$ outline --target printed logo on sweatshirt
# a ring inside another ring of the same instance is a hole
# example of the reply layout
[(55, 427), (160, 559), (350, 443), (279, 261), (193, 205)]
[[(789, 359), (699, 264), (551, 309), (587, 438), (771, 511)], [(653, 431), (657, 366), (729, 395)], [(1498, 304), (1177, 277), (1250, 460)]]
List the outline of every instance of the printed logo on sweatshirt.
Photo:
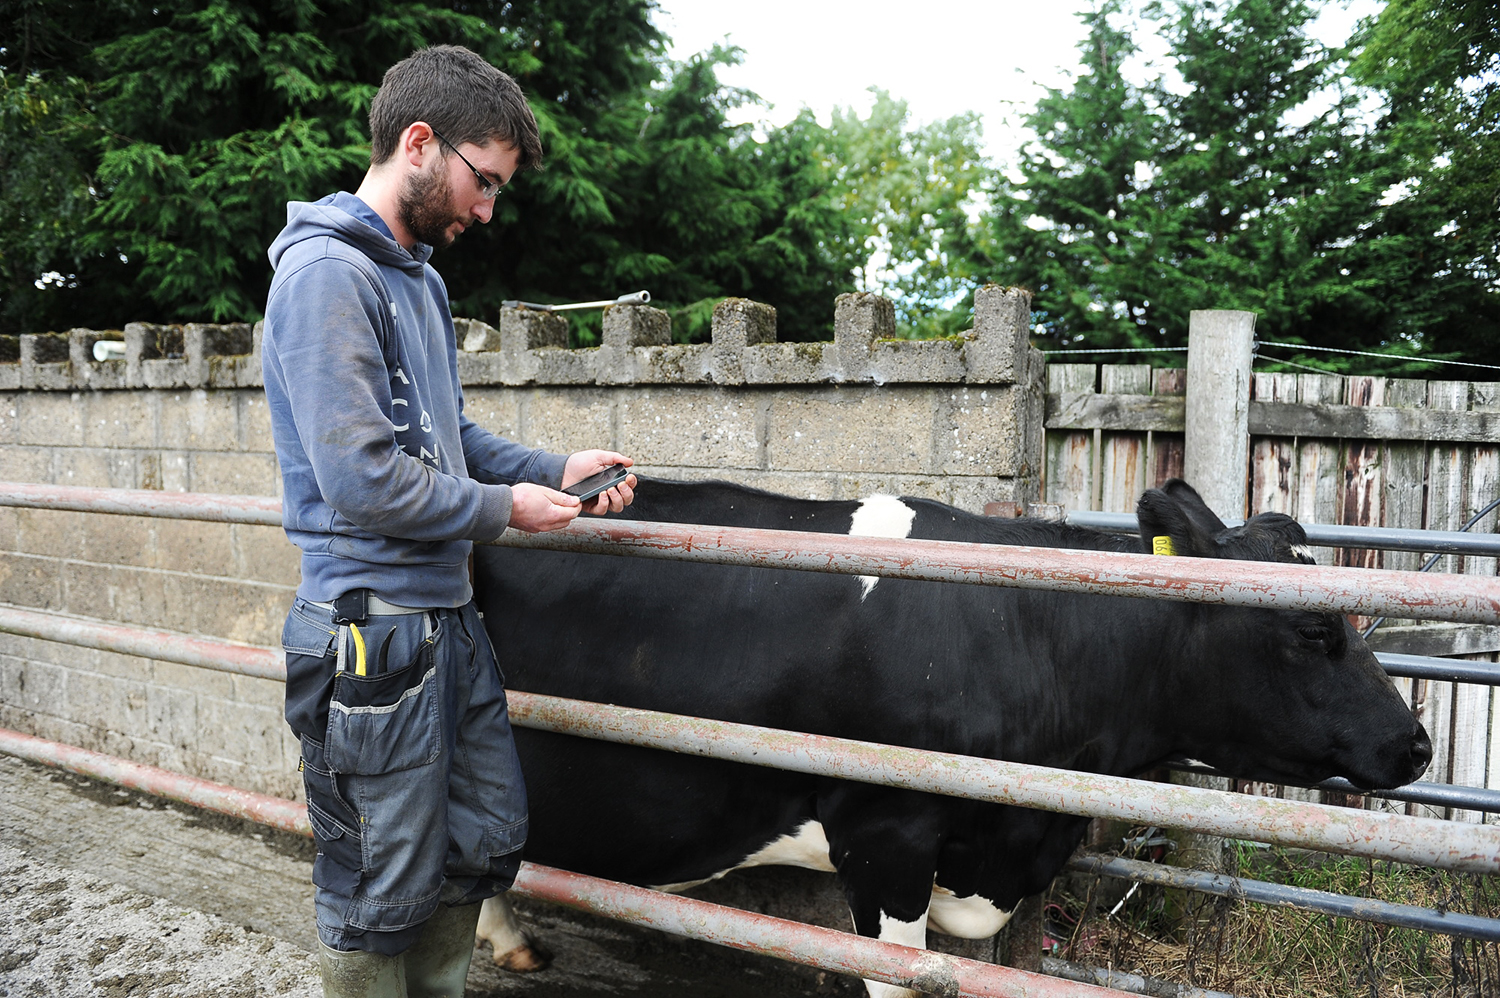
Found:
[[(417, 402), (403, 396), (414, 393), (410, 380), (399, 366), (392, 373), (392, 422), (398, 444), (403, 452), (418, 459), (435, 470), (442, 470), (433, 433), (434, 425), (430, 413)], [(412, 409), (417, 411), (415, 430), (412, 424)]]

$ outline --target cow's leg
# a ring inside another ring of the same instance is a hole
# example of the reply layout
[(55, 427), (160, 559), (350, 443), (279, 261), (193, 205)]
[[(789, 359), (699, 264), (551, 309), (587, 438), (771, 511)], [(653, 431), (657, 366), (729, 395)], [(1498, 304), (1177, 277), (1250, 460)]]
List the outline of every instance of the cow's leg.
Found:
[[(849, 902), (855, 930), (859, 935), (925, 949), (928, 915), (941, 836), (942, 806), (933, 807), (931, 797), (879, 788), (846, 786), (821, 799), (819, 808), (830, 843), (830, 853)], [(917, 991), (868, 979), (864, 982), (871, 998), (918, 998)]]
[(489, 941), (492, 947), (494, 962), (503, 969), (517, 973), (527, 973), (543, 970), (550, 966), (552, 956), (521, 928), (513, 907), (505, 895), (497, 895), (483, 901), (478, 923), (475, 930), (476, 942)]

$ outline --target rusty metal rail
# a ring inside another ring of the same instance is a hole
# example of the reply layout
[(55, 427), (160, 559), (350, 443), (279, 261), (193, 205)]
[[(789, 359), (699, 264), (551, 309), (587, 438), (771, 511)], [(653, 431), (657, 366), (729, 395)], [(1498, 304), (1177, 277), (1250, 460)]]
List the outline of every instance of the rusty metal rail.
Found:
[[(1470, 872), (1500, 872), (1500, 827), (1459, 823), (1259, 797), (1008, 762), (510, 691), (508, 695), (513, 724), (559, 733), (964, 798), (1146, 824), (1155, 824), (1232, 837)], [(47, 614), (0, 606), (0, 630), (216, 669), (272, 678), (277, 651), (157, 631), (139, 633), (139, 640), (121, 638), (132, 629), (70, 617), (50, 626)]]
[[(1215, 834), (1474, 872), (1500, 872), (1500, 829), (1297, 803), (1106, 777), (513, 692), (512, 711), (516, 724), (592, 738), (1018, 806), (1178, 827)], [(1500, 623), (1500, 580), (963, 543), (854, 537), (833, 534), (589, 519), (552, 535), (509, 535), (498, 542), (510, 546), (736, 565), (1236, 605)], [(0, 608), (0, 630), (270, 679), (285, 679), (281, 656), (274, 650), (24, 610)], [(0, 505), (279, 526), (278, 499), (0, 484)], [(549, 870), (559, 902), (654, 925), (629, 888)], [(788, 922), (793, 936), (780, 937), (757, 916), (734, 913), (760, 923), (735, 923), (713, 942), (794, 951), (809, 928)], [(801, 962), (897, 983), (915, 984), (933, 955), (912, 949), (927, 964), (883, 965), (890, 976), (807, 957)], [(240, 815), (273, 824), (298, 821), (296, 814), (263, 812), (259, 796), (219, 787), (237, 797)], [(200, 798), (211, 784), (172, 773), (157, 781), (179, 799)], [(702, 911), (683, 909), (656, 926), (683, 934), (705, 931)], [(1067, 994), (1012, 983), (986, 994)], [(130, 773), (122, 769), (107, 777), (129, 785)], [(11, 751), (8, 733), (0, 732), (0, 750)], [(103, 768), (137, 765), (116, 759)]]
[(280, 500), (274, 497), (169, 492), (154, 490), (135, 490), (5, 482), (0, 484), (0, 506), (150, 517), (278, 526), (282, 526), (282, 509)]
[[(1478, 623), (1500, 623), (1500, 578), (1423, 575), (1405, 572), (1187, 558), (944, 541), (858, 537), (835, 534), (589, 518), (560, 531), (536, 535), (509, 532), (493, 543), (506, 546), (769, 568), (1036, 589), (1278, 609), (1292, 609)], [(260, 524), (280, 524), (279, 501), (268, 497), (177, 494), (148, 491), (0, 483), (0, 505)]]
[(167, 631), (145, 629), (86, 618), (21, 608), (0, 604), (0, 632), (46, 640), (284, 682), (286, 678), (284, 653), (279, 650)]
[(1343, 568), (931, 540), (891, 539), (822, 533), (611, 520), (577, 522), (567, 530), (535, 535), (508, 533), (492, 543), (503, 546), (795, 570), (1169, 600), (1270, 609), (1291, 609), (1477, 623), (1500, 623), (1500, 578), (1420, 575), (1408, 572)]
[(1153, 824), (1223, 836), (1468, 872), (1500, 872), (1500, 828), (1238, 794), (795, 732), (540, 695), (512, 693), (510, 701), (513, 724), (613, 742), (970, 799), (1146, 825)]
[[(1107, 998), (1115, 991), (818, 927), (524, 862), (513, 889), (513, 893), (681, 936), (935, 994), (989, 998)], [(0, 728), (0, 752), (310, 837), (305, 805), (200, 779)]]

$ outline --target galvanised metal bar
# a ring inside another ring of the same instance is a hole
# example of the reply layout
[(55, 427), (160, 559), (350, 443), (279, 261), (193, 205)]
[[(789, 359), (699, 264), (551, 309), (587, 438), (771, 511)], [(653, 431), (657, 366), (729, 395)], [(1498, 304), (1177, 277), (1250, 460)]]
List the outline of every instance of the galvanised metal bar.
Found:
[(1133, 994), (1144, 994), (1166, 998), (1236, 998), (1226, 993), (1199, 988), (1189, 985), (1168, 982), (1122, 971), (1084, 965), (1044, 955), (1041, 961), (1042, 972), (1050, 976), (1094, 984)]
[[(1427, 782), (1416, 782), (1394, 789), (1373, 791), (1359, 788), (1343, 778), (1331, 778), (1309, 788), (1440, 807), (1453, 807), (1500, 814), (1500, 791), (1482, 788), (1450, 785)], [(1170, 759), (1164, 767), (1174, 771), (1227, 778), (1227, 774), (1210, 767)], [(1287, 784), (1295, 786), (1307, 786), (1304, 784)]]
[[(1500, 826), (1472, 825), (1295, 802), (962, 756), (526, 693), (509, 690), (510, 714), (514, 724), (567, 734), (958, 797), (1191, 830), (1219, 835), (1473, 872), (1500, 872)], [(174, 641), (163, 642), (149, 657), (238, 672), (245, 664), (244, 646), (196, 638), (190, 646)], [(122, 628), (68, 618), (70, 626), (59, 630), (59, 640), (90, 647), (95, 630), (106, 636)], [(223, 660), (215, 660), (214, 645), (223, 646)]]
[(1286, 564), (928, 540), (892, 539), (835, 534), (600, 519), (544, 534), (509, 532), (491, 543), (502, 546), (920, 580), (951, 582), (1276, 609), (1292, 609), (1478, 623), (1500, 622), (1500, 577), (1459, 576)]
[[(1500, 534), (1321, 524), (1303, 524), (1309, 543), (1316, 546), (1376, 549), (1437, 553), (1500, 556)], [(1092, 511), (1070, 511), (1067, 515), (1067, 523), (1125, 534), (1136, 534), (1139, 530), (1136, 514)], [(1242, 520), (1225, 520), (1227, 526), (1239, 526)]]
[(111, 783), (306, 836), (312, 835), (304, 804), (227, 786), (61, 743), (49, 741), (0, 727), (0, 752), (104, 780)]
[(164, 631), (149, 630), (105, 622), (36, 611), (0, 604), (0, 632), (93, 648), (285, 682), (285, 656), (278, 650)]
[(512, 723), (553, 732), (982, 801), (1190, 830), (1210, 834), (1469, 872), (1500, 872), (1500, 827), (1364, 811), (956, 755), (517, 692), (509, 693)]
[[(512, 890), (517, 894), (707, 942), (941, 995), (963, 995), (978, 998), (1108, 998), (1109, 990), (864, 937), (599, 879), (525, 862)], [(311, 837), (304, 804), (214, 783), (0, 728), (0, 751), (116, 784)]]
[[(1490, 685), (1500, 685), (1500, 663), (1389, 653), (1377, 653), (1375, 657), (1388, 674), (1394, 676)], [(1468, 578), (1468, 576), (1455, 576), (1455, 578)]]
[(1500, 791), (1483, 788), (1420, 782), (1409, 784), (1404, 787), (1381, 791), (1366, 791), (1341, 778), (1333, 778), (1319, 784), (1317, 788), (1345, 793), (1420, 804), (1436, 807), (1448, 807), (1500, 814)]
[[(533, 535), (511, 531), (493, 543), (507, 546), (932, 581), (941, 581), (1218, 604), (1500, 624), (1500, 578), (1352, 569), (942, 541), (856, 537), (834, 534), (599, 519), (590, 519), (560, 531)], [(263, 497), (178, 495), (159, 492), (20, 485), (0, 483), (0, 504), (266, 524), (280, 521), (271, 515), (271, 500)]]
[(1069, 862), (1068, 869), (1081, 873), (1096, 874), (1161, 886), (1188, 889), (1202, 893), (1252, 901), (1273, 906), (1298, 909), (1483, 941), (1500, 941), (1500, 920), (1453, 912), (1447, 912), (1367, 898), (1357, 898), (1310, 889), (1237, 878), (1119, 858), (1079, 857)]
[(167, 492), (154, 490), (135, 490), (62, 486), (7, 482), (0, 484), (0, 506), (44, 509), (277, 526), (282, 526), (281, 501), (274, 497)]

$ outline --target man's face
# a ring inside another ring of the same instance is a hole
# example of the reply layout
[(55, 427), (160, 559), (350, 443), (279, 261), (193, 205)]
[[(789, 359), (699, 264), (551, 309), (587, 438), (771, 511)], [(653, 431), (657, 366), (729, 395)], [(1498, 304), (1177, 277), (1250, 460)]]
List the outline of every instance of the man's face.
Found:
[(517, 169), (519, 153), (512, 145), (493, 142), (484, 147), (462, 142), (459, 148), (463, 158), (442, 148), (439, 139), (432, 137), (429, 148), (434, 153), (421, 170), (406, 176), (397, 207), (401, 222), (416, 239), (438, 248), (446, 247), (473, 222), (487, 223), (493, 214), (494, 200), (484, 196), (476, 170), (492, 181), (508, 183)]

